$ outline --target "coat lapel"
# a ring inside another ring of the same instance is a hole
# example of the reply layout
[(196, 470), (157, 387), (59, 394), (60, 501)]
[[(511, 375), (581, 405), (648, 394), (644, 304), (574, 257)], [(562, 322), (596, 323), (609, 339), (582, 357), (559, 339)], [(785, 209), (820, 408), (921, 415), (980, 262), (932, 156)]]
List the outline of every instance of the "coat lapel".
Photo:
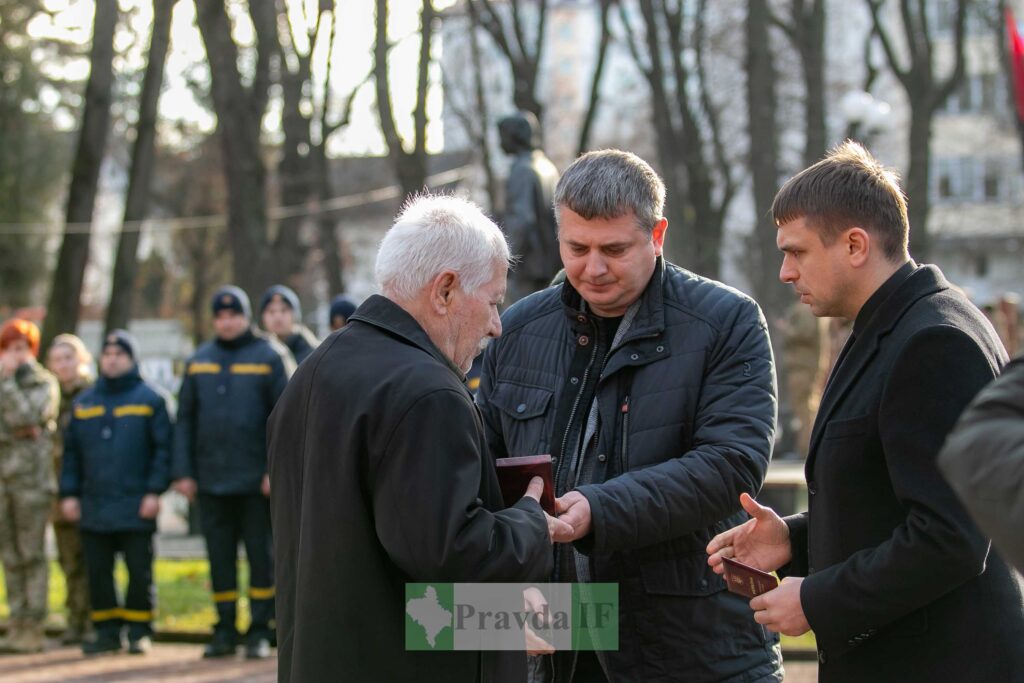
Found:
[(923, 297), (949, 287), (948, 283), (938, 269), (933, 266), (921, 266), (912, 272), (898, 288), (884, 301), (859, 334), (832, 378), (822, 398), (812, 431), (808, 458), (805, 469), (806, 475), (809, 479), (819, 445), (827, 424), (836, 410), (878, 353), (881, 340), (893, 329), (913, 303)]

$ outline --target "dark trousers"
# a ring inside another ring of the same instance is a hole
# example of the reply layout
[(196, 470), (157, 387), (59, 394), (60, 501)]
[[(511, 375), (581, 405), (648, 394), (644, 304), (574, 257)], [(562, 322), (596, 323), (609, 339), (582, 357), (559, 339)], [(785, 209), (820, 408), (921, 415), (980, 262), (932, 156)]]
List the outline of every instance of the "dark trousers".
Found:
[(201, 524), (206, 543), (211, 575), (213, 594), (219, 620), (215, 630), (236, 633), (236, 615), (238, 594), (237, 562), (239, 541), (243, 541), (249, 565), (249, 593), (251, 617), (250, 635), (270, 636), (274, 617), (274, 596), (272, 543), (269, 500), (261, 494), (227, 496), (200, 494), (199, 503)]
[[(83, 530), (80, 533), (85, 558), (91, 608), (91, 619), (98, 633), (116, 635), (125, 623), (129, 628), (129, 638), (135, 639), (152, 634), (152, 624), (155, 601), (155, 588), (153, 580), (153, 534), (149, 532), (114, 532), (106, 533)], [(114, 578), (115, 555), (122, 553), (128, 571), (129, 581), (123, 607), (119, 605)]]

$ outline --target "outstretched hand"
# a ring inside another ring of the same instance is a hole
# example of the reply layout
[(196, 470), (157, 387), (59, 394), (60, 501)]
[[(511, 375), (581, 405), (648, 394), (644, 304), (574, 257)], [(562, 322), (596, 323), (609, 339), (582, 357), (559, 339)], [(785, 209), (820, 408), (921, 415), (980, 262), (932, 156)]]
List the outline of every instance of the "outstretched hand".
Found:
[(793, 558), (788, 528), (783, 520), (770, 508), (761, 505), (745, 492), (740, 495), (741, 506), (751, 515), (751, 519), (714, 537), (705, 549), (709, 555), (708, 563), (718, 575), (724, 572), (722, 557), (728, 557), (761, 570), (771, 572), (787, 564)]

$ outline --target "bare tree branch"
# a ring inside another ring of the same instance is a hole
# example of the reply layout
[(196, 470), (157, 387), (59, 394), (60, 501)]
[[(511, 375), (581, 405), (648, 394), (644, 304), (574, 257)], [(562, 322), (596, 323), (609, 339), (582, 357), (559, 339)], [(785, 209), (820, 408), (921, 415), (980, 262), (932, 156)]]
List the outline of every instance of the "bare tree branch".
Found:
[(910, 87), (909, 69), (905, 69), (900, 66), (900, 60), (895, 50), (890, 37), (884, 26), (880, 13), (882, 0), (865, 0), (871, 13), (872, 23), (883, 49), (890, 69), (905, 88)]
[(594, 71), (592, 77), (588, 104), (581, 128), (577, 151), (577, 156), (587, 151), (598, 104), (600, 100), (600, 86), (605, 64), (605, 59), (611, 35), (609, 18), (610, 10), (617, 0), (600, 0), (600, 33)]

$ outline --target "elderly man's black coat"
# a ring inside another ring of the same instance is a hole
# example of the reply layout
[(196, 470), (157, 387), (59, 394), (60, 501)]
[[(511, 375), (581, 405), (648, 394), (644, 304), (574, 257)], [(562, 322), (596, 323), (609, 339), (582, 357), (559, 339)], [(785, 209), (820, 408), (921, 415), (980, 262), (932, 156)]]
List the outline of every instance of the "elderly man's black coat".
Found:
[(810, 511), (789, 519), (795, 559), (786, 571), (793, 575), (807, 575), (801, 587), (801, 603), (819, 644), (820, 681), (1024, 681), (1024, 606), (1019, 579), (991, 549), (936, 468), (937, 452), (963, 409), (1006, 361), (1006, 355), (988, 322), (966, 298), (951, 288), (936, 267), (906, 265), (870, 299), (857, 318), (853, 334), (825, 391), (813, 432), (806, 470)]
[(390, 300), (375, 295), (362, 304), (345, 328), (331, 336), (302, 364), (275, 408), (268, 426), (277, 591), (279, 681), (524, 681), (525, 652), (405, 652), (405, 582), (526, 582), (546, 578), (553, 566), (545, 517), (536, 501), (527, 498), (505, 510), (493, 462), (487, 455), (481, 419), (461, 374), (440, 352), (413, 318)]

